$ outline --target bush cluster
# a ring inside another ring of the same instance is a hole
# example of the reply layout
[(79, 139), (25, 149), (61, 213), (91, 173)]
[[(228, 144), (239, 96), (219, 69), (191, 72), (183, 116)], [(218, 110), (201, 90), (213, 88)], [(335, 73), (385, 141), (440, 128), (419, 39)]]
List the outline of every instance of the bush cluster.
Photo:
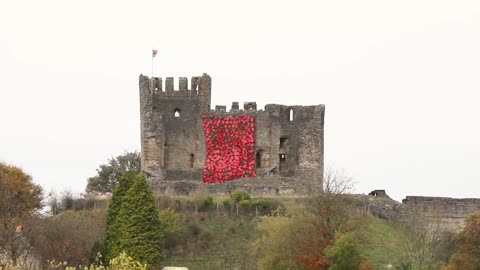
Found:
[(230, 197), (231, 199), (234, 203), (238, 203), (241, 201), (247, 200), (251, 200), (250, 194), (248, 192), (241, 190), (235, 190), (230, 193)]

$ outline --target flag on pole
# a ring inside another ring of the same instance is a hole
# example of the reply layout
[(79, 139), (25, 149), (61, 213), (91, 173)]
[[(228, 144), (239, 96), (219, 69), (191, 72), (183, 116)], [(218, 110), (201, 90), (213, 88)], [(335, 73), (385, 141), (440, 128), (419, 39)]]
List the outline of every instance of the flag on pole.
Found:
[(159, 50), (153, 50), (152, 48), (152, 58), (153, 58), (157, 55), (158, 51)]

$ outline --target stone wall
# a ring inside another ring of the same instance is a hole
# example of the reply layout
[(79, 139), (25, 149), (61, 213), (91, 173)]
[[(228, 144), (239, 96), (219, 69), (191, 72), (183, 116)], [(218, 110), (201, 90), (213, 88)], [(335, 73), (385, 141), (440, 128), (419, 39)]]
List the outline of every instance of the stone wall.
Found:
[(268, 176), (264, 177), (247, 178), (215, 184), (206, 184), (200, 181), (192, 180), (177, 180), (179, 181), (163, 180), (155, 181), (152, 185), (153, 190), (160, 193), (182, 195), (188, 195), (201, 187), (207, 189), (211, 195), (212, 194), (226, 195), (235, 190), (243, 190), (248, 192), (253, 195), (289, 195), (310, 194), (312, 190), (316, 190), (317, 187), (313, 187), (311, 182), (295, 178), (276, 176)]
[(391, 199), (385, 193), (385, 196), (375, 196), (376, 192), (372, 192), (371, 195), (350, 195), (354, 200), (357, 207), (378, 217), (392, 222), (399, 223), (408, 220), (408, 221), (426, 219), (438, 221), (441, 227), (444, 229), (456, 232), (462, 228), (465, 218), (471, 214), (480, 211), (480, 199), (460, 199), (445, 197), (435, 197), (407, 196), (401, 203)]
[(461, 228), (466, 217), (475, 212), (480, 211), (480, 199), (470, 198), (461, 198), (439, 197), (408, 196), (401, 202), (411, 209), (414, 209), (424, 214), (426, 217), (440, 219), (443, 227), (456, 231)]

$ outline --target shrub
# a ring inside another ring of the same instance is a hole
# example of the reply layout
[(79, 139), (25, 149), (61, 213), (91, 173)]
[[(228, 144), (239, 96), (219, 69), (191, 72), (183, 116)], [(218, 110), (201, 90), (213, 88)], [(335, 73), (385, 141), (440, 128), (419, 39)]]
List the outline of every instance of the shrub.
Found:
[(226, 199), (222, 201), (222, 204), (225, 206), (229, 206), (231, 203), (230, 199)]
[[(147, 270), (147, 265), (139, 262), (135, 260), (127, 254), (125, 252), (121, 252), (118, 256), (109, 261), (109, 266), (105, 266), (102, 262), (102, 257), (100, 253), (97, 256), (94, 263), (88, 266), (79, 269), (86, 270)], [(51, 263), (49, 269), (59, 269), (63, 269), (64, 264), (60, 263), (60, 264)], [(71, 267), (66, 267), (65, 270), (74, 270), (77, 268)]]
[(189, 198), (194, 204), (198, 206), (202, 204), (204, 200), (209, 194), (209, 193), (205, 185), (201, 184), (203, 185), (198, 186), (193, 192), (189, 194)]
[(252, 206), (260, 208), (261, 210), (265, 210), (270, 208), (272, 207), (272, 203), (268, 200), (264, 199), (259, 199), (254, 201), (253, 200)]
[(203, 201), (203, 205), (206, 207), (212, 206), (214, 203), (213, 197), (211, 196), (207, 196)]
[(15, 266), (13, 262), (9, 260), (0, 259), (0, 266), (2, 270), (21, 270), (21, 268), (17, 266)]
[[(30, 224), (27, 225), (29, 229), (21, 239), (29, 239), (29, 247), (32, 251), (39, 259), (39, 263), (45, 263), (46, 260), (61, 262), (67, 261), (70, 266), (77, 266), (93, 260), (97, 251), (103, 251), (100, 243), (104, 237), (106, 213), (104, 209), (95, 209), (97, 210), (79, 211), (65, 211), (55, 216), (47, 217), (39, 217), (31, 220)], [(36, 267), (29, 266), (22, 268), (37, 269)], [(97, 249), (93, 255), (92, 249)]]
[(120, 255), (114, 258), (110, 261), (110, 265), (109, 269), (114, 270), (147, 270), (147, 265), (134, 260), (133, 258), (129, 256), (124, 252), (123, 251)]
[(361, 266), (362, 261), (360, 252), (360, 248), (356, 240), (352, 234), (346, 234), (341, 236), (335, 241), (334, 245), (330, 247), (327, 251), (327, 257), (332, 263), (330, 267), (331, 270), (359, 270)]
[(250, 194), (248, 192), (241, 190), (236, 190), (232, 192), (231, 192), (230, 196), (234, 203), (239, 203), (240, 201), (247, 200), (251, 200)]
[(161, 231), (163, 232), (165, 236), (178, 232), (181, 228), (180, 222), (181, 218), (181, 216), (172, 209), (168, 208), (160, 211), (159, 214)]
[(191, 235), (198, 237), (199, 236), (201, 232), (201, 228), (196, 224), (190, 224), (188, 227), (188, 231), (189, 231)]
[(299, 214), (304, 212), (304, 207), (300, 205), (294, 205), (291, 210), (291, 216), (289, 213), (264, 216), (260, 216), (257, 228), (261, 236), (254, 242), (253, 247), (254, 253), (257, 254), (257, 269), (293, 269), (297, 270), (301, 269), (305, 269), (300, 266), (296, 259), (296, 248), (299, 241), (298, 237), (301, 233), (305, 224), (303, 218)]
[(252, 205), (252, 201), (250, 200), (241, 200), (239, 203), (241, 207), (249, 209), (247, 208), (250, 208)]

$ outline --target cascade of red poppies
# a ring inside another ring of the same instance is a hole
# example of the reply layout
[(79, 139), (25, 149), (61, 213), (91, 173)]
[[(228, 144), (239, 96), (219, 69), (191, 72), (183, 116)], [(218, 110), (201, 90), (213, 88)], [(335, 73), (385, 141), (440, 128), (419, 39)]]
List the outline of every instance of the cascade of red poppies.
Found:
[(203, 118), (203, 126), (205, 133), (207, 155), (203, 173), (203, 181), (206, 183), (218, 183), (241, 178), (256, 176), (255, 167), (255, 118), (242, 114), (234, 116), (221, 116), (205, 115)]

